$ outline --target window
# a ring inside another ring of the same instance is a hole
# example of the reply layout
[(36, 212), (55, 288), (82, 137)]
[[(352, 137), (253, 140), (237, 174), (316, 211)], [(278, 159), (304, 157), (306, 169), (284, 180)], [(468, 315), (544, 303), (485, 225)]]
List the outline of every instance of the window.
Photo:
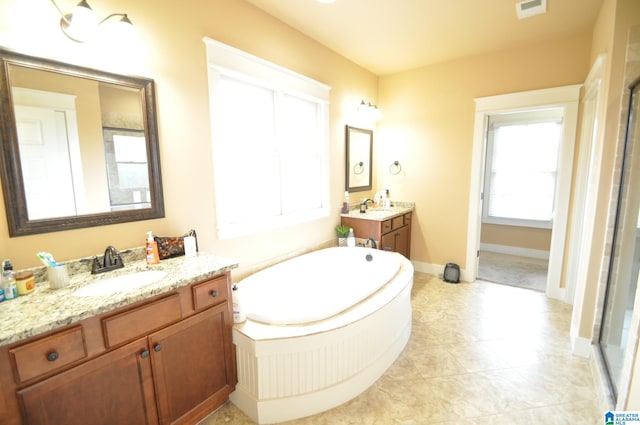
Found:
[(210, 39), (204, 39), (207, 47), (215, 186), (218, 235), (221, 240), (329, 216), (328, 165), (328, 108), (329, 88), (322, 84)]
[(557, 175), (560, 140), (562, 132), (562, 108), (555, 108), (546, 110), (490, 115), (489, 120), (486, 173), (485, 178), (485, 200), (483, 214), (483, 221), (488, 223), (551, 228)]
[(147, 156), (145, 135), (143, 130), (122, 129), (103, 127), (103, 132), (107, 170), (107, 177), (109, 185), (109, 195), (111, 211), (116, 211), (150, 207), (150, 195)]

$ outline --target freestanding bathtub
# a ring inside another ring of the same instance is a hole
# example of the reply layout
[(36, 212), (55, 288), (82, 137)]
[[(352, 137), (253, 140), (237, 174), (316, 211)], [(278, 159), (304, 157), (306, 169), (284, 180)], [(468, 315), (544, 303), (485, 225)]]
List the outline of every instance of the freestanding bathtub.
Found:
[(282, 422), (318, 413), (335, 407), (359, 395), (378, 379), (393, 363), (404, 348), (411, 334), (411, 308), (410, 295), (413, 282), (413, 265), (401, 254), (358, 247), (334, 247), (299, 256), (256, 273), (238, 283), (248, 318), (244, 323), (233, 325), (233, 340), (236, 347), (238, 383), (230, 398), (232, 402), (259, 424)]

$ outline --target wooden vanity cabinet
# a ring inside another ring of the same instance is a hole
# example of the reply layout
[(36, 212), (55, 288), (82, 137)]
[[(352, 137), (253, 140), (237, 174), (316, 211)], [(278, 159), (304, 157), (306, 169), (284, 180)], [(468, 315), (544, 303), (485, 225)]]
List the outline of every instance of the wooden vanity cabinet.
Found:
[[(106, 314), (1, 350), (0, 355), (8, 354), (13, 371), (8, 377), (6, 367), (0, 369), (4, 397), (12, 393), (16, 403), (8, 403), (7, 424), (39, 425), (194, 424), (225, 402), (237, 382), (235, 358), (231, 336), (232, 317), (229, 273)], [(42, 367), (21, 370), (18, 359), (43, 356), (52, 351), (60, 351), (60, 361), (68, 357), (65, 350), (50, 348), (54, 342), (73, 341), (73, 362), (67, 367), (46, 370)], [(83, 362), (76, 359), (87, 353), (101, 352)], [(12, 383), (12, 391), (3, 386)], [(42, 370), (42, 376), (34, 375)]]
[(411, 223), (412, 213), (408, 212), (399, 216), (382, 221), (373, 220), (350, 217), (341, 217), (341, 224), (352, 227), (357, 238), (367, 239), (370, 238), (375, 239), (379, 249), (387, 250), (397, 252), (410, 259), (410, 247)]
[(231, 348), (231, 334), (227, 332), (231, 317), (224, 304), (206, 310), (164, 330), (152, 334), (149, 338), (152, 368), (157, 392), (156, 396), (159, 413), (159, 423), (163, 425), (172, 424), (193, 423), (226, 402), (231, 388), (235, 386), (236, 377), (235, 368), (227, 367), (235, 362)]
[(18, 391), (18, 395), (23, 411), (23, 424), (74, 425), (153, 424), (158, 423), (153, 381), (147, 341), (143, 338), (88, 362)]

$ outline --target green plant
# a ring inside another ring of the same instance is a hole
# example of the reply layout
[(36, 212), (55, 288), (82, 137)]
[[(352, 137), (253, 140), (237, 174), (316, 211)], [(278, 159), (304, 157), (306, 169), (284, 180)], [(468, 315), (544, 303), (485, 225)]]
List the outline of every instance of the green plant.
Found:
[(335, 229), (338, 236), (339, 237), (347, 237), (351, 229), (350, 226), (340, 224), (335, 227)]

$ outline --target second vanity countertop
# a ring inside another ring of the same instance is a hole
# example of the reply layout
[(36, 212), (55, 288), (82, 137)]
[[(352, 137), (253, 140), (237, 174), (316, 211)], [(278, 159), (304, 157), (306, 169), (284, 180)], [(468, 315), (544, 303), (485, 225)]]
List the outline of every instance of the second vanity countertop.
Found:
[(341, 214), (341, 217), (345, 217), (369, 220), (380, 221), (388, 220), (412, 211), (414, 207), (414, 202), (398, 202), (393, 202), (393, 206), (388, 208), (368, 208), (366, 213), (360, 213), (359, 208), (351, 209), (348, 214)]
[[(195, 257), (180, 257), (163, 260), (157, 265), (147, 265), (144, 260), (127, 263), (124, 268), (102, 274), (79, 273), (71, 276), (69, 285), (60, 289), (50, 289), (48, 282), (38, 283), (35, 292), (0, 303), (0, 346), (6, 345), (110, 311), (178, 288), (196, 283), (226, 272), (238, 267), (238, 263), (232, 260), (208, 253), (199, 252)], [(96, 281), (133, 273), (152, 270), (163, 271), (167, 275), (157, 281), (144, 286), (102, 296), (74, 296), (73, 292)]]

